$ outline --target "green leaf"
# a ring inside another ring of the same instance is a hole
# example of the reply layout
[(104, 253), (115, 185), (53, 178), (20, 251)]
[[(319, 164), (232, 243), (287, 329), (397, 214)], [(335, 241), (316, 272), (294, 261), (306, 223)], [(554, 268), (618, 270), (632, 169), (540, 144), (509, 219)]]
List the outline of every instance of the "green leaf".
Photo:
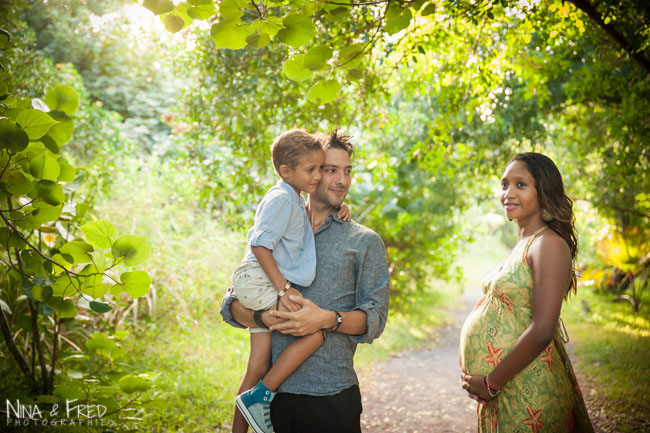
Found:
[(315, 35), (315, 27), (310, 16), (292, 14), (294, 15), (288, 15), (283, 21), (284, 28), (278, 32), (278, 37), (282, 42), (295, 48), (301, 47), (312, 41)]
[(27, 134), (30, 140), (36, 140), (42, 137), (56, 122), (51, 116), (39, 110), (32, 109), (21, 111), (16, 118), (16, 123), (20, 125)]
[(143, 5), (146, 8), (152, 11), (156, 15), (158, 15), (172, 11), (174, 8), (174, 3), (170, 0), (144, 0)]
[(87, 223), (80, 227), (80, 229), (84, 234), (88, 243), (97, 248), (111, 248), (111, 239), (117, 234), (116, 230), (112, 224), (106, 220), (101, 219), (96, 221)]
[(312, 78), (313, 72), (307, 69), (303, 66), (304, 58), (304, 54), (296, 54), (285, 61), (282, 68), (283, 73), (290, 79), (297, 82)]
[(28, 146), (29, 138), (26, 132), (18, 125), (13, 121), (7, 118), (0, 120), (0, 149), (8, 148), (15, 153), (23, 150)]
[(32, 296), (35, 300), (43, 302), (48, 300), (53, 294), (53, 289), (48, 286), (43, 287), (39, 285), (34, 285), (32, 289)]
[(86, 263), (90, 262), (92, 257), (89, 253), (94, 251), (94, 248), (90, 245), (84, 242), (80, 241), (72, 241), (63, 245), (60, 249), (61, 253), (70, 255), (74, 261), (74, 263)]
[(10, 308), (6, 302), (4, 300), (0, 299), (0, 308), (7, 314), (11, 315), (12, 313), (11, 309)]
[(75, 179), (76, 172), (73, 166), (64, 158), (60, 156), (57, 160), (60, 168), (60, 173), (58, 179), (61, 182), (70, 182)]
[(340, 84), (335, 80), (322, 80), (317, 83), (308, 91), (307, 95), (307, 99), (310, 101), (320, 105), (328, 103), (339, 97), (340, 97)]
[[(96, 278), (91, 278), (85, 281), (81, 289), (82, 292), (96, 299), (101, 297), (105, 295), (108, 291), (108, 285), (101, 283), (91, 284)], [(101, 280), (101, 276), (97, 276), (99, 280)]]
[(5, 189), (12, 194), (20, 195), (29, 193), (34, 187), (33, 182), (24, 175), (22, 171), (15, 170), (11, 172), (8, 177), (9, 186)]
[(30, 192), (30, 196), (34, 194), (34, 198), (41, 198), (47, 203), (53, 206), (56, 206), (62, 203), (64, 199), (64, 195), (63, 190), (61, 185), (51, 181), (47, 180), (39, 180), (36, 184), (34, 189)]
[(431, 15), (435, 13), (436, 7), (435, 3), (430, 3), (420, 12), (421, 16), (426, 16)]
[(118, 348), (117, 344), (105, 333), (96, 332), (92, 334), (90, 339), (86, 340), (85, 345), (87, 349), (92, 350), (108, 351), (113, 350)]
[[(71, 279), (66, 275), (60, 275), (51, 286), (53, 291), (52, 296), (65, 297), (72, 296), (77, 293), (73, 283), (72, 284)], [(66, 262), (60, 254), (56, 254), (51, 258), (62, 265), (69, 266), (70, 264)], [(74, 277), (72, 281), (78, 281)]]
[(312, 71), (316, 70), (321, 69), (327, 66), (327, 60), (331, 59), (333, 53), (332, 49), (326, 46), (315, 46), (309, 49), (305, 55), (303, 63), (304, 67)]
[(40, 302), (38, 305), (38, 314), (42, 315), (43, 316), (48, 316), (53, 315), (54, 311), (48, 304), (44, 302)]
[(62, 204), (56, 205), (50, 205), (42, 202), (34, 203), (35, 209), (31, 213), (31, 215), (27, 218), (37, 226), (39, 226), (44, 223), (57, 220), (60, 216), (62, 212), (63, 206)]
[(151, 248), (145, 237), (132, 235), (121, 235), (113, 244), (111, 251), (115, 257), (124, 257), (124, 264), (130, 266), (138, 265), (146, 260), (149, 255)]
[(84, 396), (82, 389), (74, 385), (68, 384), (64, 384), (60, 385), (56, 385), (53, 394), (58, 397), (62, 400), (69, 400), (71, 401), (77, 399), (82, 399)]
[(359, 80), (363, 78), (363, 73), (361, 70), (355, 69), (350, 69), (348, 72), (347, 76), (348, 80), (353, 81)]
[(62, 111), (50, 111), (49, 115), (59, 123), (51, 127), (47, 133), (56, 143), (59, 148), (72, 139), (72, 133), (74, 130), (74, 123), (71, 117), (66, 114)]
[(400, 3), (394, 1), (389, 7), (386, 16), (386, 22), (385, 29), (388, 34), (392, 35), (408, 27), (412, 18), (412, 14), (409, 8), (402, 8)]
[(126, 287), (122, 284), (115, 284), (109, 288), (109, 291), (113, 296), (117, 296), (126, 291)]
[(91, 301), (89, 304), (90, 308), (94, 311), (101, 314), (109, 311), (113, 309), (110, 305), (100, 302), (95, 301)]
[(42, 154), (33, 159), (30, 164), (30, 174), (37, 179), (41, 179), (55, 181), (57, 180), (60, 173), (60, 167), (57, 160), (47, 154)]
[(259, 33), (261, 34), (264, 33), (268, 34), (269, 38), (274, 38), (277, 34), (283, 27), (281, 18), (274, 16), (270, 16), (263, 20), (257, 20), (253, 21), (248, 25), (250, 34)]
[(47, 302), (58, 314), (60, 318), (74, 318), (77, 314), (77, 308), (72, 300), (68, 299), (64, 299), (61, 297), (51, 297)]
[(175, 15), (169, 14), (163, 19), (163, 23), (166, 29), (171, 33), (175, 33), (181, 30), (185, 25), (185, 23), (183, 19)]
[(221, 16), (227, 19), (238, 19), (244, 14), (244, 8), (248, 2), (247, 0), (222, 0), (219, 4), (219, 12)]
[(217, 13), (213, 3), (208, 3), (210, 4), (200, 5), (193, 7), (189, 8), (187, 12), (190, 17), (194, 19), (201, 20), (205, 20), (210, 18)]
[(135, 392), (142, 392), (146, 391), (152, 387), (152, 385), (150, 381), (144, 378), (138, 376), (132, 375), (125, 375), (118, 381), (118, 385), (122, 391), (128, 394), (131, 394)]
[(119, 278), (126, 288), (127, 293), (133, 298), (136, 298), (144, 296), (148, 294), (151, 284), (151, 279), (147, 273), (143, 271), (135, 271), (131, 272), (124, 272)]
[(266, 46), (270, 43), (270, 36), (266, 33), (255, 33), (250, 35), (245, 39), (249, 46), (257, 49), (262, 48)]
[(337, 65), (343, 69), (353, 69), (360, 65), (363, 57), (363, 53), (362, 52), (364, 48), (362, 44), (354, 44), (349, 46), (342, 49), (339, 53), (338, 58)]
[(47, 91), (44, 99), (50, 110), (56, 110), (61, 111), (70, 116), (74, 114), (78, 108), (79, 104), (79, 96), (75, 90), (69, 86), (65, 85), (57, 85), (57, 86)]
[(11, 37), (10, 33), (4, 29), (0, 29), (0, 48), (3, 48), (9, 44)]
[(247, 45), (246, 39), (250, 33), (250, 27), (243, 25), (239, 19), (225, 19), (213, 25), (211, 29), (211, 36), (215, 43), (216, 48), (241, 49)]

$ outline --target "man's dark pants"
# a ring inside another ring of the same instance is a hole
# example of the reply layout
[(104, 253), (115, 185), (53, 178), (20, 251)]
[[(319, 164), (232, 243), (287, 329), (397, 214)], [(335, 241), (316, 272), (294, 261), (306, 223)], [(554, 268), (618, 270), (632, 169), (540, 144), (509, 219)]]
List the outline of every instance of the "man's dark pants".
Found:
[(330, 396), (313, 396), (296, 394), (280, 393), (276, 395), (271, 405), (271, 418), (275, 433), (361, 433), (360, 422), (360, 417), (362, 410), (361, 397), (359, 387), (355, 385), (338, 394)]

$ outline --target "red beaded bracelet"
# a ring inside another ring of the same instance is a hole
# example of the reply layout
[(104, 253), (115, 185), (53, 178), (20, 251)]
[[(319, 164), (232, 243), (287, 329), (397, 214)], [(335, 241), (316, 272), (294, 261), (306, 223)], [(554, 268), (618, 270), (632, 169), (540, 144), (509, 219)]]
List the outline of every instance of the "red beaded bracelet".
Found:
[(488, 376), (485, 376), (485, 380), (488, 387), (496, 391), (500, 390), (501, 388), (502, 387), (497, 387), (492, 385), (489, 381)]

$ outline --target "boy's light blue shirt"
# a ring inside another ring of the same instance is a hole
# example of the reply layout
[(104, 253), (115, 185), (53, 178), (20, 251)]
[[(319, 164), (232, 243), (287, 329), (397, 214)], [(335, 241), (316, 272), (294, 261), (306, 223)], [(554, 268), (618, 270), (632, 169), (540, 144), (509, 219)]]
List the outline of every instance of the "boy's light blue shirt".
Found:
[(314, 235), (306, 211), (304, 198), (296, 193), (292, 186), (281, 180), (265, 194), (256, 211), (254, 226), (248, 231), (248, 246), (243, 262), (253, 262), (257, 261), (250, 248), (252, 246), (261, 246), (270, 250), (280, 271), (286, 280), (299, 286), (309, 286), (315, 277), (316, 265), (316, 257)]

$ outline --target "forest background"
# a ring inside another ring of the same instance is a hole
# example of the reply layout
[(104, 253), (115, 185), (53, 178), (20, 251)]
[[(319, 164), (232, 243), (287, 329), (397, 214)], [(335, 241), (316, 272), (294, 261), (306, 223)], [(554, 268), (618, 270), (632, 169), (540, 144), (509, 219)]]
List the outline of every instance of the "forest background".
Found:
[(573, 1), (417, 0), (413, 1), (211, 0), (167, 1), (4, 0), (0, 12), (0, 199), (0, 329), (0, 400), (48, 409), (74, 398), (97, 411), (76, 416), (83, 431), (106, 428), (95, 422), (108, 419), (117, 431), (203, 431), (228, 427), (234, 394), (247, 357), (247, 334), (223, 325), (217, 312), (232, 270), (242, 256), (256, 204), (275, 179), (269, 160), (272, 137), (292, 127), (323, 131), (339, 127), (352, 133), (356, 146), (353, 184), (348, 199), (354, 219), (378, 232), (386, 244), (392, 284), (390, 322), (384, 337), (371, 347), (361, 347), (356, 362), (362, 367), (410, 347), (426, 344), (434, 328), (443, 321), (442, 308), (455, 302), (459, 289), (480, 285), (480, 272), (502, 259), (517, 236), (501, 212), (497, 196), (500, 172), (513, 153), (540, 151), (555, 159), (574, 203), (579, 233), (580, 291), (564, 309), (579, 367), (594, 385), (604, 410), (622, 432), (650, 426), (648, 393), (650, 382), (645, 375), (650, 354), (650, 309), (646, 301), (650, 274), (650, 4), (631, 0)]

